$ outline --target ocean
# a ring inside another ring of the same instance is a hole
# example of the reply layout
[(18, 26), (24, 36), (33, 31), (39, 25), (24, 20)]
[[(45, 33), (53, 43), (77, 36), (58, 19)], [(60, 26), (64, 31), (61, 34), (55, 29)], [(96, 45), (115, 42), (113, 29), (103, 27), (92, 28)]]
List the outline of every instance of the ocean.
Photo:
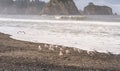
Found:
[(62, 16), (64, 15), (58, 16), (59, 15), (54, 16), (50, 16), (44, 15), (40, 16), (36, 15), (0, 15), (0, 32), (11, 35), (10, 37), (14, 39), (25, 41), (28, 41), (36, 43), (47, 43), (55, 45), (60, 45), (68, 47), (79, 48), (84, 50), (93, 51), (95, 50), (99, 52), (103, 52), (107, 53), (110, 52), (116, 54), (120, 54), (120, 16), (115, 15), (111, 15), (109, 16), (105, 15), (101, 16), (102, 15), (97, 15), (91, 16), (93, 15), (87, 16)]

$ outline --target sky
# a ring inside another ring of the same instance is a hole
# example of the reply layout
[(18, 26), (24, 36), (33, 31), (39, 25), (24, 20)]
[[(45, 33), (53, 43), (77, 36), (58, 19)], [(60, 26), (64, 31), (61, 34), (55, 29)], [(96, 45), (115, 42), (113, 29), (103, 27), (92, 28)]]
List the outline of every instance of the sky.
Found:
[[(89, 2), (92, 2), (96, 5), (105, 5), (111, 7), (113, 9), (113, 13), (117, 13), (120, 14), (120, 0), (74, 0), (75, 3), (78, 8), (79, 9), (83, 10), (86, 5), (88, 5)], [(44, 1), (48, 2), (50, 0), (41, 0)]]

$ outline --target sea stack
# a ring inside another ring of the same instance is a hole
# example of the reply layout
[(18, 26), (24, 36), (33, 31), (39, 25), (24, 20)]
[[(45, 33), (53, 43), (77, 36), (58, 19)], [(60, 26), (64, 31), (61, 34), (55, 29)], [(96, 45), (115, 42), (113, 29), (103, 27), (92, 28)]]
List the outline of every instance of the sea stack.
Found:
[(46, 5), (42, 10), (41, 14), (54, 15), (76, 15), (80, 14), (79, 11), (75, 5), (76, 4), (72, 1), (74, 0), (49, 0), (51, 1), (47, 4)]
[(84, 14), (87, 15), (113, 15), (112, 8), (111, 8), (107, 6), (103, 6), (95, 5), (91, 2), (90, 1), (89, 5), (87, 5), (84, 9)]

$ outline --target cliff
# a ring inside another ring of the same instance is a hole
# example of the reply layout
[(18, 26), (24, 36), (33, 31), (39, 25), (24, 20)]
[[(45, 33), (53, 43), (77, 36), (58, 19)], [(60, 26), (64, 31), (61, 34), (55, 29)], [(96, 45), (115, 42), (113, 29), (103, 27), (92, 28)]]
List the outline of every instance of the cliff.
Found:
[(50, 1), (42, 10), (41, 14), (54, 15), (75, 15), (80, 14), (76, 6), (75, 7), (75, 2), (74, 4), (73, 0), (50, 0)]
[(112, 8), (111, 8), (107, 6), (102, 6), (94, 5), (93, 3), (89, 3), (89, 5), (87, 5), (84, 9), (84, 14), (87, 15), (113, 15)]

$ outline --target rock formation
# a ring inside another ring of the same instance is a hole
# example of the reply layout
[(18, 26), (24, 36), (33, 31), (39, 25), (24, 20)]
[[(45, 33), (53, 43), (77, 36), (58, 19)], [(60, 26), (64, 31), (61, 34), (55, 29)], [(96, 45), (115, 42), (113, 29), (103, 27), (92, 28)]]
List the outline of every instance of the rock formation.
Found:
[(41, 14), (54, 15), (75, 15), (80, 14), (76, 6), (75, 7), (75, 2), (74, 4), (73, 0), (50, 0), (50, 1), (43, 9), (41, 13)]
[(93, 3), (89, 3), (89, 5), (84, 8), (84, 14), (87, 15), (113, 15), (112, 8), (111, 8), (107, 6), (102, 6), (94, 5)]

